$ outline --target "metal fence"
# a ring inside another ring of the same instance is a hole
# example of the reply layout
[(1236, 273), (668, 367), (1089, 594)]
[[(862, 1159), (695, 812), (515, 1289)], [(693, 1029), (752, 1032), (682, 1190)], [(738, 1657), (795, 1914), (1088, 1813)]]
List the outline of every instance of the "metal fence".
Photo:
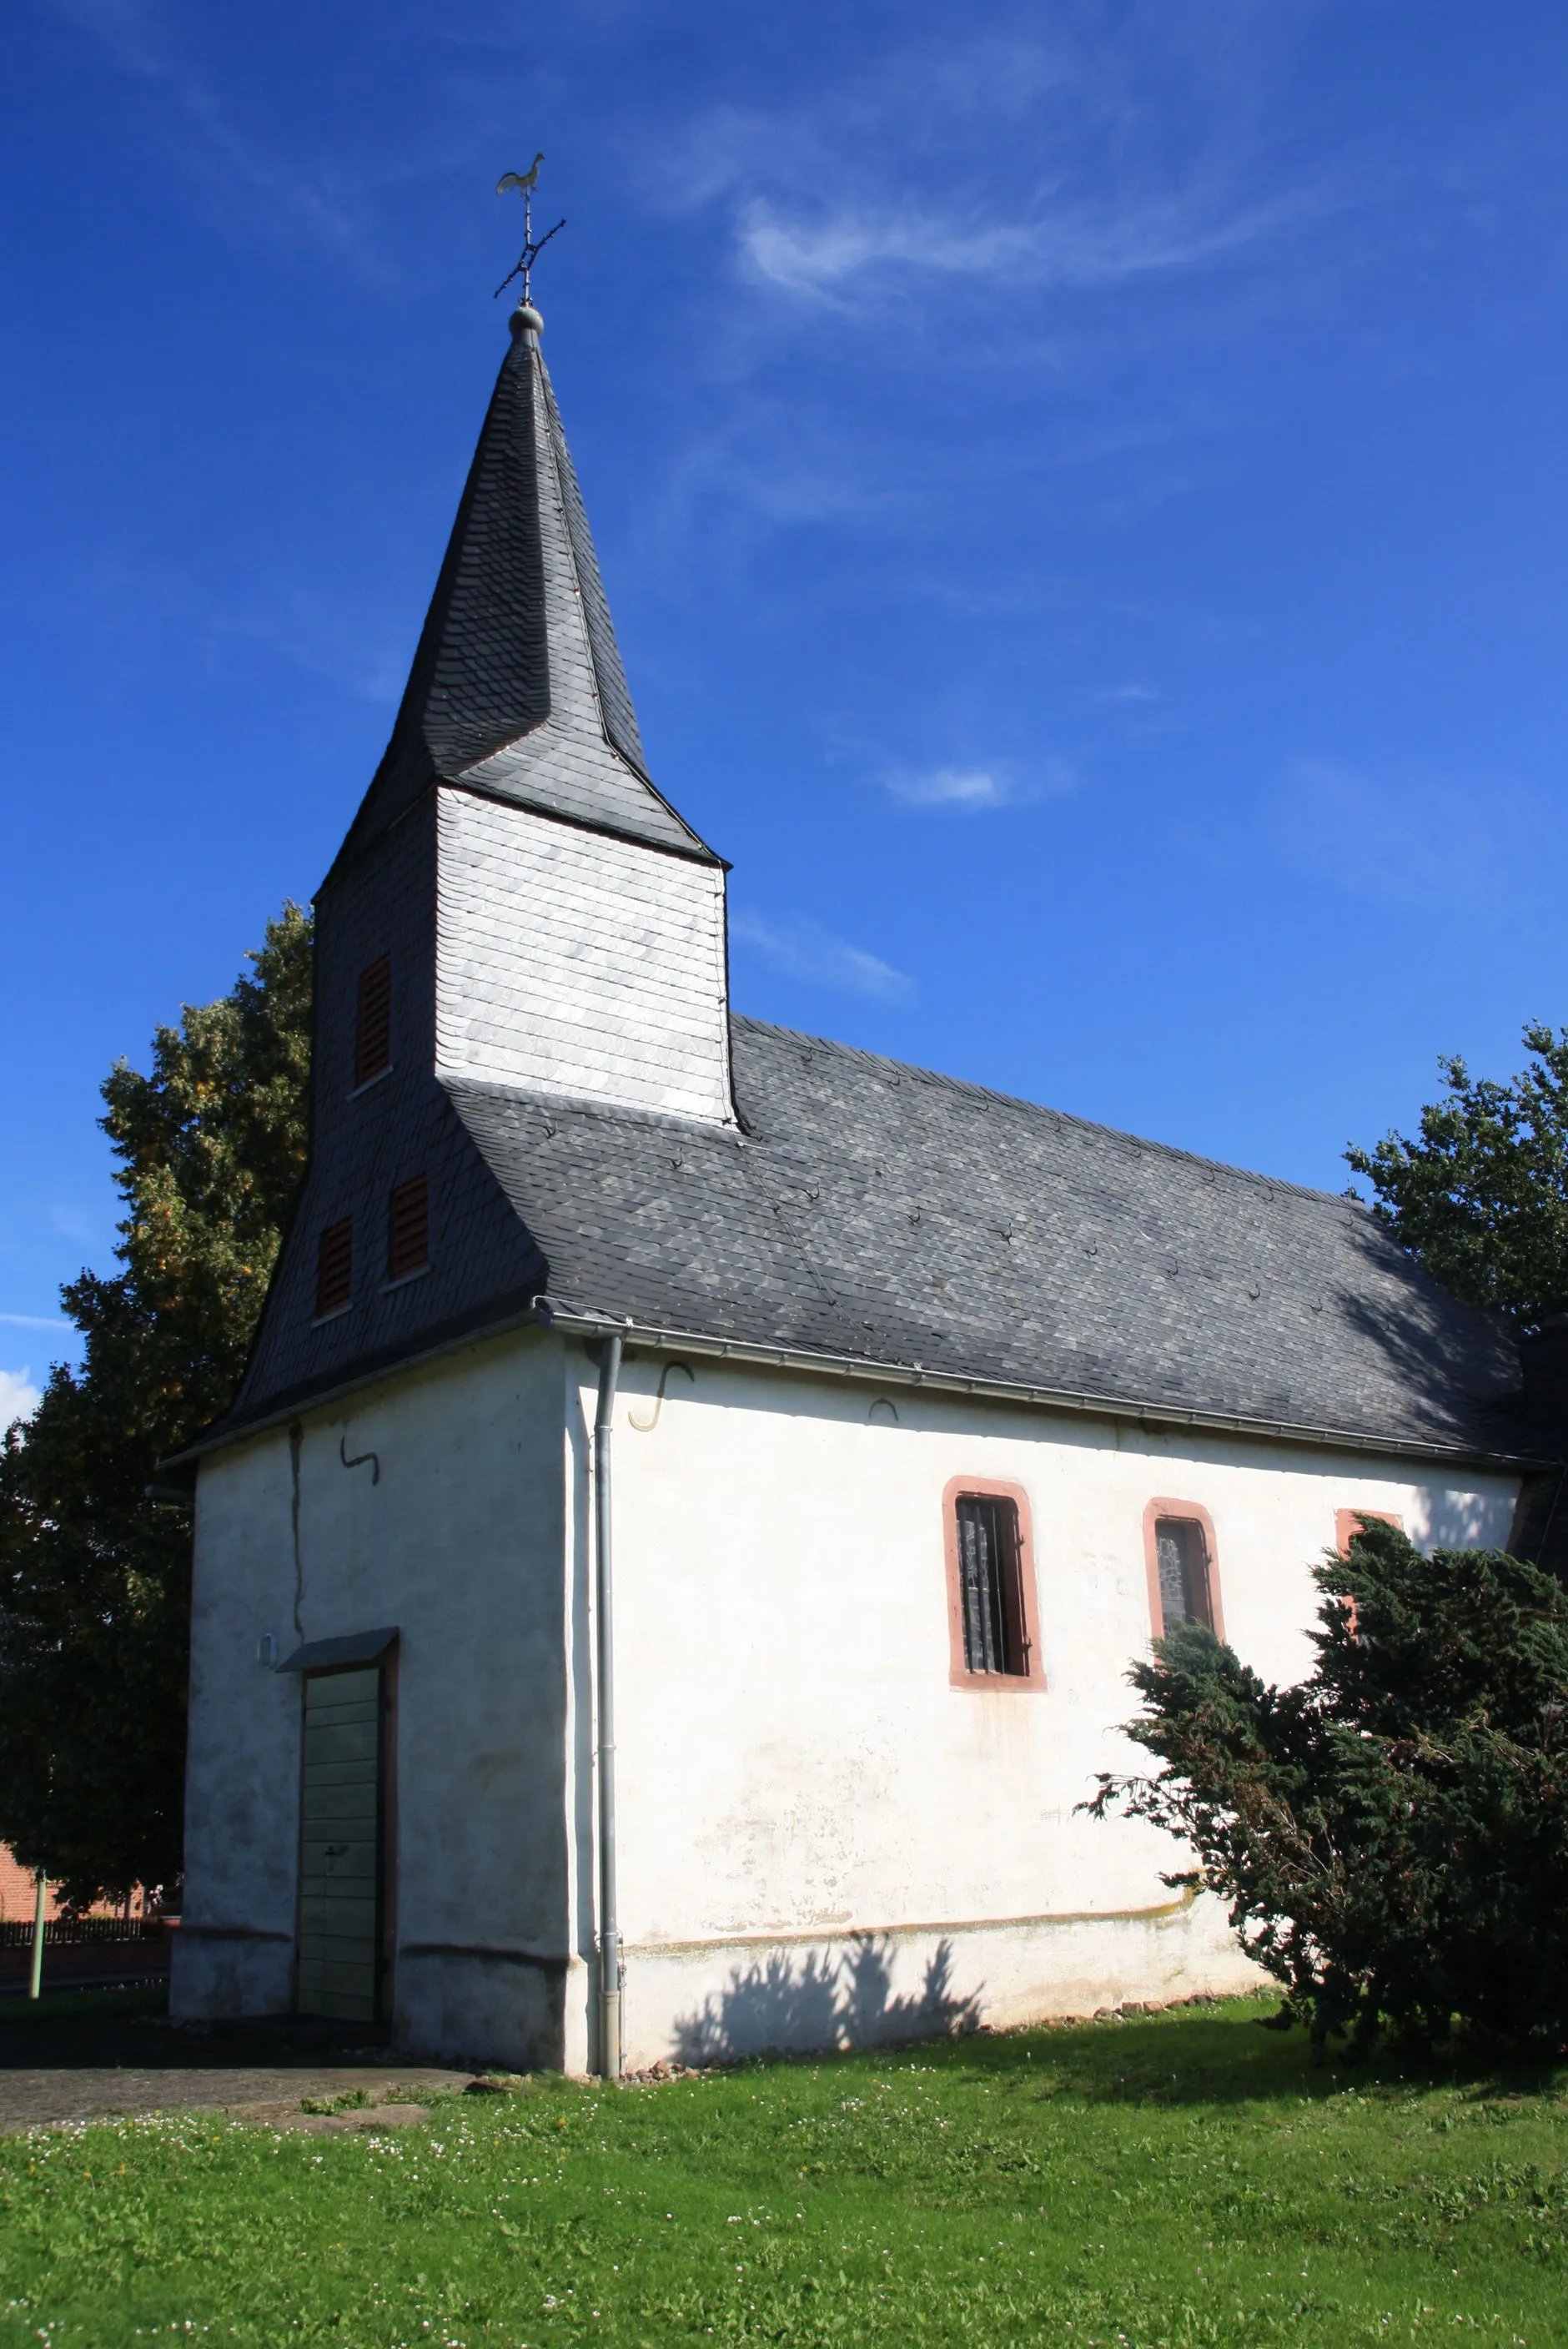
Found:
[[(165, 1920), (159, 1918), (88, 1917), (46, 1920), (44, 1930), (45, 1948), (101, 1943), (114, 1944), (160, 1940), (165, 1933)], [(35, 1933), (32, 1919), (0, 1920), (0, 1949), (31, 1948)]]

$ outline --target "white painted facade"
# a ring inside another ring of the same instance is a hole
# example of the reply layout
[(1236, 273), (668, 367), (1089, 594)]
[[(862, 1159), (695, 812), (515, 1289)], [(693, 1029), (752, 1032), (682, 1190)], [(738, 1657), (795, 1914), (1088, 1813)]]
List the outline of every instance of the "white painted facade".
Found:
[[(1261, 1673), (1290, 1680), (1309, 1668), (1314, 1564), (1333, 1544), (1339, 1508), (1395, 1513), (1420, 1543), (1505, 1543), (1515, 1480), (1261, 1440), (1187, 1433), (849, 1380), (636, 1350), (627, 1359), (614, 1423), (619, 1875), (627, 2064), (898, 2036), (981, 2021), (997, 2025), (1245, 1987), (1253, 1978), (1212, 1901), (1180, 1902), (1161, 1881), (1179, 1855), (1150, 1827), (1078, 1816), (1098, 1771), (1139, 1765), (1115, 1725), (1135, 1708), (1123, 1675), (1150, 1638), (1142, 1519), (1156, 1495), (1209, 1512), (1226, 1635)], [(590, 1445), (597, 1373), (578, 1339), (531, 1330), (487, 1340), (397, 1375), (206, 1459), (199, 1475), (187, 1927), (178, 1951), (175, 2011), (186, 2015), (285, 2011), (293, 2001), (300, 1681), (257, 1662), (257, 1645), (397, 1626), (389, 1897), (395, 2035), (411, 2049), (587, 2069), (593, 2045), (594, 1830)], [(953, 1478), (1021, 1485), (1032, 1515), (1045, 1688), (991, 1694), (950, 1685), (943, 1494)]]
[(513, 804), (446, 788), (438, 796), (437, 1062), (441, 1073), (725, 1123), (731, 1123), (723, 873), (720, 867), (555, 821)]

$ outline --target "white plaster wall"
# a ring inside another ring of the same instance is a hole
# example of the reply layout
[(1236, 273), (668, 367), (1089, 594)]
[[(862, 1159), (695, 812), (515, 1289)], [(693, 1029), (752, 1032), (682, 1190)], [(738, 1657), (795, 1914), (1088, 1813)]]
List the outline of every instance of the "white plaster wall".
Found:
[(287, 1434), (281, 1431), (222, 1453), (202, 1465), (197, 1482), (192, 1595), (184, 1918), (171, 1957), (171, 2012), (184, 2018), (288, 2013), (293, 2003), (297, 1864), (300, 1685), (257, 1664), (257, 1643), (270, 1630), (288, 1648), (293, 1585), (290, 1464)]
[(1132, 2004), (1166, 2005), (1194, 1995), (1245, 1994), (1259, 1988), (1260, 1977), (1230, 1934), (1222, 1905), (1209, 1899), (1178, 1903), (1161, 1887), (1161, 1900), (1143, 1914), (923, 1926), (864, 1934), (768, 1937), (718, 1945), (634, 1944), (628, 1955), (623, 2008), (629, 2064), (635, 2069), (671, 2054), (694, 2064), (778, 2049), (863, 2046), (959, 2033), (975, 2027), (1012, 2028)]
[(443, 1072), (638, 1108), (730, 1123), (723, 873), (714, 867), (565, 824), (521, 808), (453, 791), (441, 791), (438, 808), (438, 1064)]
[[(1123, 1674), (1150, 1639), (1142, 1514), (1155, 1495), (1202, 1505), (1213, 1517), (1225, 1630), (1245, 1659), (1276, 1680), (1308, 1669), (1313, 1563), (1332, 1543), (1337, 1508), (1397, 1512), (1418, 1540), (1462, 1545), (1506, 1540), (1513, 1483), (1217, 1437), (1178, 1437), (902, 1391), (876, 1411), (872, 1389), (695, 1361), (655, 1408), (659, 1359), (629, 1361), (614, 1423), (620, 1888), (630, 2061), (901, 2037), (980, 2020), (998, 2024), (1245, 1987), (1253, 1979), (1212, 1901), (1177, 1902), (1161, 1878), (1180, 1855), (1150, 1828), (1076, 1816), (1098, 1771), (1140, 1764), (1114, 1726), (1135, 1708)], [(292, 2002), (301, 1698), (299, 1680), (257, 1665), (258, 1639), (311, 1640), (397, 1623), (395, 2015), (399, 2044), (453, 2055), (586, 2068), (594, 2044), (594, 1804), (589, 1462), (595, 1373), (579, 1344), (532, 1332), (470, 1348), (300, 1420), (297, 1588), (289, 1433), (253, 1437), (203, 1464), (197, 1496), (187, 1920), (176, 1956), (175, 2012), (188, 2016), (285, 2011)], [(955, 1475), (1020, 1484), (1031, 1499), (1045, 1692), (977, 1694), (950, 1687), (942, 1493)]]
[(258, 1638), (274, 1632), (284, 1657), (300, 1641), (398, 1625), (394, 1726), (396, 2032), (402, 2044), (455, 2054), (486, 2054), (511, 2062), (562, 2061), (562, 2003), (570, 1950), (563, 1764), (568, 1711), (564, 1640), (561, 1341), (531, 1335), (479, 1345), (301, 1419), (297, 1589), (288, 1431), (257, 1437), (203, 1464), (198, 1485), (186, 1916), (194, 1931), (181, 1936), (174, 2011), (186, 2015), (285, 2010), (291, 2002), (297, 1858), (301, 1682), (255, 1662)]
[[(614, 1433), (620, 1887), (632, 2061), (732, 2044), (809, 2044), (825, 2011), (866, 2037), (965, 2005), (995, 2022), (1240, 1987), (1250, 1978), (1212, 1901), (1177, 1916), (1109, 1916), (1168, 1908), (1175, 1847), (1150, 1826), (1076, 1816), (1098, 1770), (1135, 1768), (1144, 1757), (1113, 1726), (1136, 1709), (1123, 1675), (1150, 1638), (1143, 1535), (1145, 1504), (1157, 1495), (1201, 1504), (1213, 1517), (1226, 1635), (1265, 1677), (1291, 1680), (1310, 1669), (1311, 1566), (1333, 1542), (1338, 1507), (1397, 1512), (1418, 1541), (1503, 1543), (1513, 1482), (1222, 1437), (1163, 1437), (1101, 1423), (899, 1392), (894, 1426), (866, 1387), (693, 1361), (695, 1386), (677, 1372), (649, 1433), (659, 1361), (629, 1362)], [(1021, 1484), (1031, 1501), (1046, 1691), (980, 1694), (950, 1687), (942, 1491), (959, 1474)], [(888, 1977), (873, 1997), (853, 1982), (869, 1945), (845, 1937), (889, 1933), (869, 1946)], [(946, 1944), (951, 1971), (938, 1996), (918, 1986)], [(592, 1418), (592, 1373), (583, 1361), (574, 1413)]]

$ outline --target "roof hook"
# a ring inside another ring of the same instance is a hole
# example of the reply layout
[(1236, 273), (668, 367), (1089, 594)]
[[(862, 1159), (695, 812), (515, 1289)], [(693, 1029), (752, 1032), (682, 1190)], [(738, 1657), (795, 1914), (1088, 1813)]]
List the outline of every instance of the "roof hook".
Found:
[(373, 1450), (351, 1458), (346, 1454), (346, 1440), (345, 1434), (340, 1436), (340, 1460), (345, 1469), (350, 1470), (367, 1464), (372, 1465), (372, 1485), (378, 1485), (380, 1470), (379, 1457)]

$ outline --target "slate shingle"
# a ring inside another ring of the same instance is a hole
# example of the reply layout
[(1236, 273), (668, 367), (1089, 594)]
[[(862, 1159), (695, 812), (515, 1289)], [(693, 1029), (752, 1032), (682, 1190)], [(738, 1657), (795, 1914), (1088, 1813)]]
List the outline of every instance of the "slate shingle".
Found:
[(323, 1329), (310, 1328), (308, 1236), (291, 1245), (230, 1430), (300, 1399), (518, 1310), (536, 1290), (563, 1310), (626, 1319), (645, 1329), (904, 1367), (1140, 1407), (1502, 1456), (1518, 1448), (1516, 1352), (1500, 1328), (1437, 1288), (1365, 1210), (1346, 1200), (1238, 1170), (850, 1048), (738, 1018), (733, 1021), (736, 1093), (746, 1132), (419, 1076), (396, 1122), (405, 1131), (338, 1181), (324, 1167), (312, 1178), (316, 1218), (361, 1198), (373, 1214), (392, 1169), (429, 1163), (440, 1202), (433, 1276)]
[(652, 785), (576, 477), (536, 333), (518, 331), (501, 365), (388, 747), (333, 869), (353, 863), (437, 781), (446, 781), (713, 863), (719, 861)]
[(1365, 1210), (1347, 1200), (1243, 1172), (879, 1057), (739, 1018), (733, 1021), (736, 1095), (748, 1136), (463, 1086), (453, 1090), (455, 1106), (549, 1266), (548, 1292), (564, 1305), (744, 1343), (796, 1348), (1143, 1405), (1407, 1443), (1508, 1451), (1518, 1370), (1512, 1341), (1491, 1321), (1439, 1291)]

